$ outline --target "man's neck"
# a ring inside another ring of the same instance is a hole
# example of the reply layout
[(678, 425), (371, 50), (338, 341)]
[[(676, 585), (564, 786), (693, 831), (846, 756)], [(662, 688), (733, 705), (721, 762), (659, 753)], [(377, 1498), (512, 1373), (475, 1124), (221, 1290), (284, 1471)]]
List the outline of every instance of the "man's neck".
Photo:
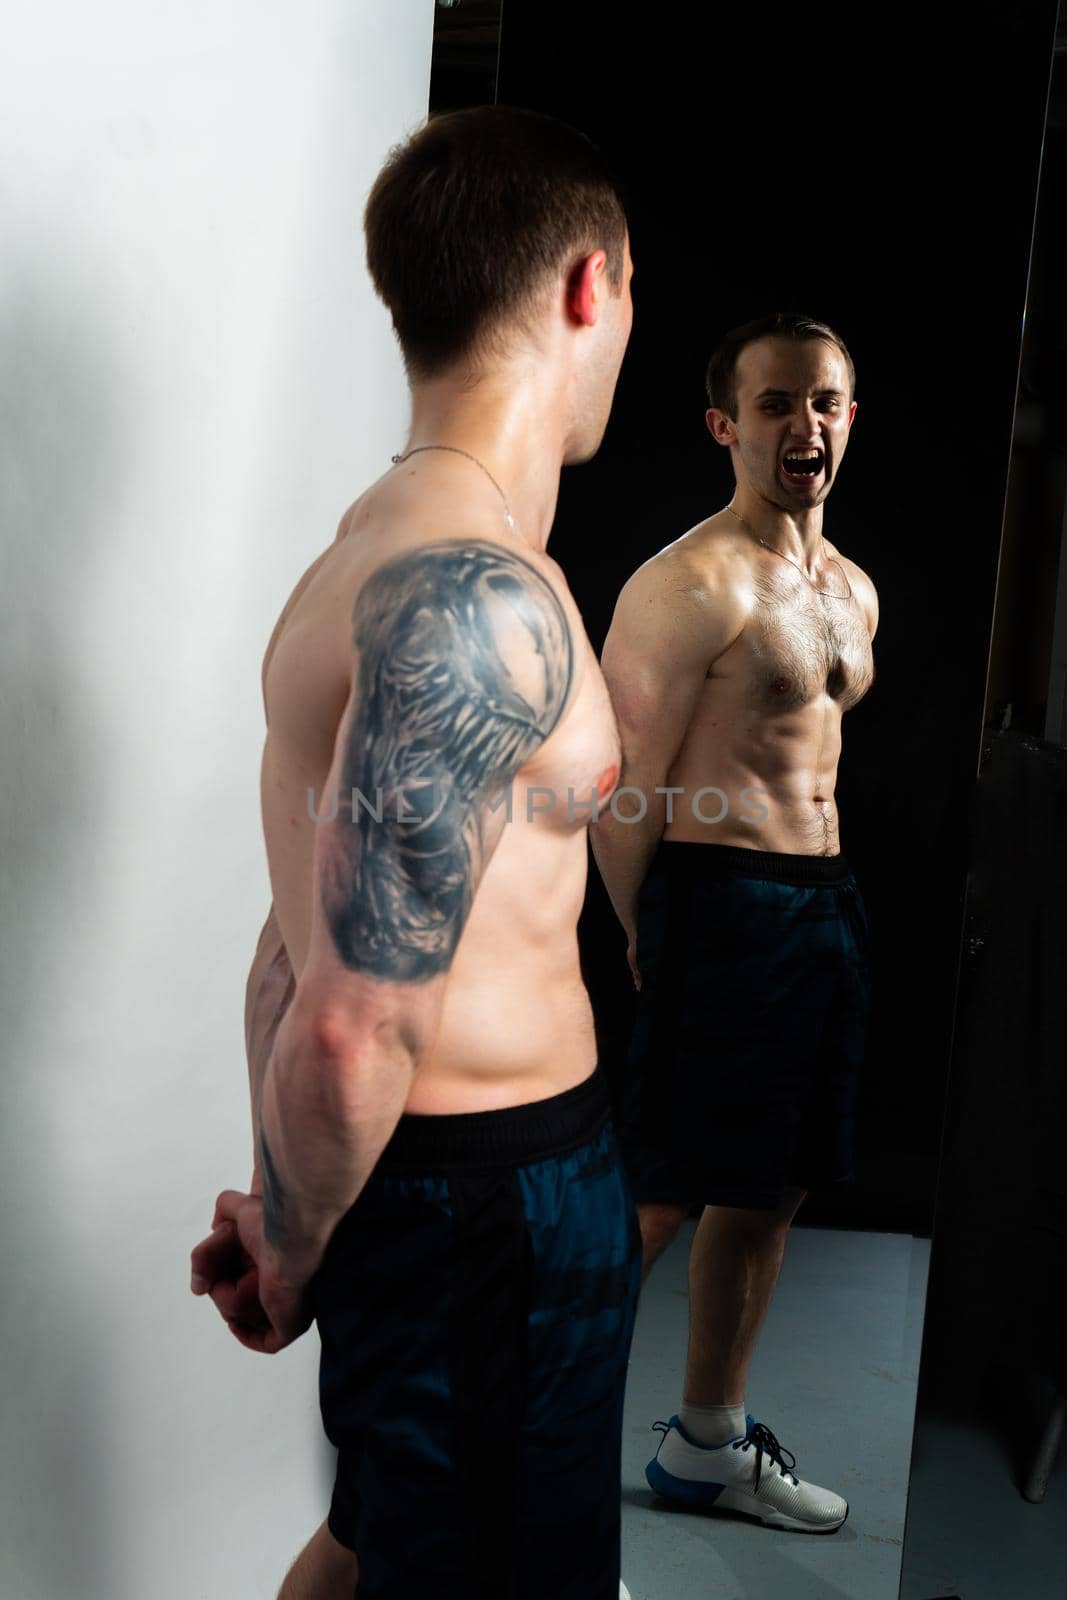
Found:
[(737, 485), (732, 503), (736, 511), (758, 538), (811, 571), (817, 567), (823, 551), (823, 504), (802, 511), (791, 512), (774, 505), (747, 486)]
[(535, 549), (544, 552), (554, 518), (565, 446), (563, 421), (564, 399), (532, 365), (521, 370), (514, 366), (467, 381), (450, 376), (413, 384), (410, 437), (400, 454), (426, 446), (444, 445), (472, 456), (497, 485), (513, 517), (515, 535)]

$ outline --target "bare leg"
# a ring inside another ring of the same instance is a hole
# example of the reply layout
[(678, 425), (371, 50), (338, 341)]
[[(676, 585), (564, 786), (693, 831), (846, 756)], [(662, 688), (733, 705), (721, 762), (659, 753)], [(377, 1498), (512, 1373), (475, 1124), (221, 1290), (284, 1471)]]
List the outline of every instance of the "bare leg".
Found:
[(332, 1536), (324, 1520), (291, 1566), (279, 1592), (278, 1600), (353, 1600), (356, 1591), (357, 1561), (356, 1554), (343, 1546)]
[(749, 1365), (778, 1278), (790, 1224), (805, 1195), (805, 1190), (788, 1189), (778, 1210), (770, 1211), (707, 1205), (698, 1225), (690, 1255), (689, 1294), (690, 1310), (689, 1343), (684, 1400), (693, 1405), (740, 1405), (744, 1400)]
[(664, 1204), (638, 1204), (637, 1211), (642, 1240), (643, 1253), (641, 1282), (642, 1288), (652, 1267), (676, 1235), (682, 1223), (688, 1215), (688, 1208)]

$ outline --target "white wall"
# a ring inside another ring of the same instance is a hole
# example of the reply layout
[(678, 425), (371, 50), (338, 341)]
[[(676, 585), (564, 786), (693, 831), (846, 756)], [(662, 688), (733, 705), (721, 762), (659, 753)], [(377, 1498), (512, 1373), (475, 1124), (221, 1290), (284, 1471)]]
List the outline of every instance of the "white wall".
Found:
[(191, 0), (170, 7), (155, 0), (44, 0), (35, 7), (6, 5), (0, 54), (0, 515), (0, 1038), (3, 1042), (0, 1244), (0, 1595), (5, 1600), (253, 1600), (273, 1596), (285, 1564), (326, 1511), (325, 1463), (317, 1412), (315, 1333), (273, 1360), (241, 1350), (210, 1305), (188, 1294), (188, 1250), (206, 1231), (216, 1190), (247, 1183), (250, 1146), (241, 1021), (244, 977), (269, 896), (258, 820), (259, 664), (271, 625), (293, 581), (332, 536), (340, 513), (404, 441), (407, 395), (386, 314), (373, 298), (362, 259), (361, 204), (387, 149), (426, 115), (433, 0)]

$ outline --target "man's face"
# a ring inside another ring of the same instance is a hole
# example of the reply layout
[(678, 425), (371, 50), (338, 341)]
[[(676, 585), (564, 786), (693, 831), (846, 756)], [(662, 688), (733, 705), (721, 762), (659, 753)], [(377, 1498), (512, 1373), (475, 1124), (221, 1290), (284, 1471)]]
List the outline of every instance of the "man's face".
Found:
[(581, 376), (577, 398), (577, 414), (574, 418), (573, 443), (565, 458), (569, 465), (590, 459), (596, 452), (606, 431), (618, 378), (633, 324), (631, 285), (633, 267), (628, 237), (624, 246), (623, 279), (620, 293), (612, 294), (609, 287), (602, 299), (596, 330), (597, 343)]
[(709, 427), (720, 442), (732, 445), (739, 484), (746, 480), (762, 498), (788, 512), (802, 512), (819, 504), (827, 497), (842, 459), (856, 407), (850, 396), (847, 362), (837, 346), (822, 340), (800, 340), (769, 338), (756, 341), (742, 349), (736, 368), (737, 416), (728, 430), (724, 412), (708, 412)]

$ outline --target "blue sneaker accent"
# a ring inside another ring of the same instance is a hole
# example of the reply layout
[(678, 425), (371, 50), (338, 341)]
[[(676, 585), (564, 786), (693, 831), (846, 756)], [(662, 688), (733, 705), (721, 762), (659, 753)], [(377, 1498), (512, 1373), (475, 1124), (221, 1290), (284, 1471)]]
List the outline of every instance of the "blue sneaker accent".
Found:
[[(712, 1447), (693, 1440), (676, 1415), (668, 1423), (657, 1421), (652, 1427), (663, 1435), (655, 1456), (644, 1469), (651, 1489), (664, 1499), (697, 1509), (725, 1510), (753, 1517), (771, 1526), (813, 1533), (837, 1531), (848, 1515), (848, 1504), (841, 1496), (798, 1480), (793, 1470), (796, 1462), (767, 1426), (746, 1415), (746, 1433)], [(676, 1434), (676, 1440), (668, 1443), (666, 1464), (662, 1459), (663, 1444)], [(720, 1455), (719, 1463), (711, 1462), (710, 1455)]]
[[(694, 1444), (675, 1415), (665, 1424), (661, 1421), (653, 1424), (654, 1430), (662, 1432), (662, 1437), (656, 1455), (646, 1466), (645, 1475), (650, 1487), (663, 1497), (699, 1507), (708, 1507), (714, 1504), (726, 1486), (722, 1484), (707, 1483), (678, 1478), (666, 1470), (660, 1463), (658, 1457), (664, 1441), (671, 1430), (676, 1430), (687, 1443)], [(719, 1447), (702, 1447), (696, 1448), (723, 1448)]]
[(725, 1485), (701, 1483), (677, 1478), (660, 1466), (658, 1459), (653, 1458), (644, 1471), (650, 1487), (662, 1497), (698, 1507), (710, 1507), (723, 1492)]

